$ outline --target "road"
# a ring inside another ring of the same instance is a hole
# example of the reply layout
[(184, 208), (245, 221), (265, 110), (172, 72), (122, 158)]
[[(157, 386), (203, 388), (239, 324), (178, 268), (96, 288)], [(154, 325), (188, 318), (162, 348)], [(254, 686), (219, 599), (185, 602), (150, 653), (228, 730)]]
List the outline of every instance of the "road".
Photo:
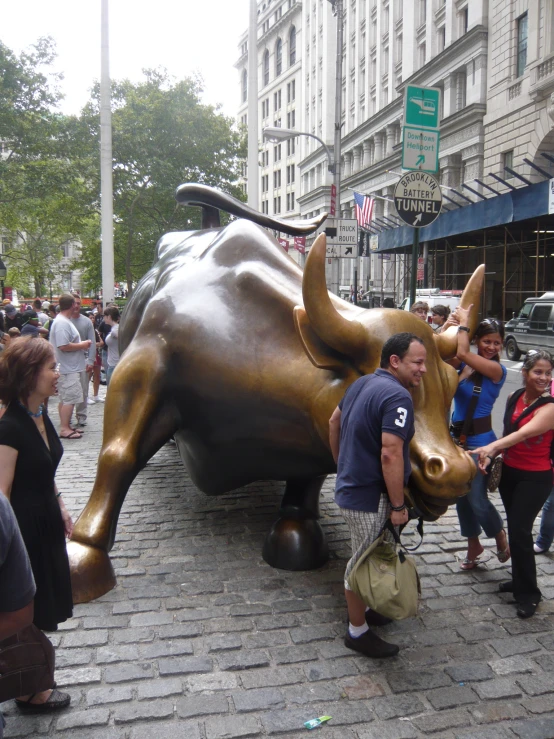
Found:
[[(544, 739), (554, 737), (554, 600), (554, 554), (537, 557), (540, 584), (546, 598), (532, 620), (518, 620), (509, 596), (497, 593), (498, 582), (509, 577), (509, 565), (501, 565), (494, 555), (494, 542), (487, 539), (485, 564), (468, 573), (458, 568), (463, 549), (454, 509), (426, 528), (424, 543), (415, 557), (423, 585), (419, 616), (379, 630), (382, 636), (401, 645), (399, 656), (387, 661), (369, 660), (344, 648), (345, 614), (341, 580), (349, 551), (348, 531), (333, 502), (333, 478), (327, 479), (322, 496), (322, 524), (332, 551), (329, 563), (317, 572), (273, 571), (261, 558), (263, 538), (277, 515), (283, 484), (262, 482), (221, 497), (206, 497), (194, 487), (182, 466), (174, 446), (165, 446), (138, 476), (124, 504), (112, 556), (118, 580), (116, 589), (94, 602), (77, 606), (73, 618), (51, 636), (57, 648), (57, 683), (73, 697), (70, 709), (55, 715), (22, 716), (8, 703), (6, 737), (73, 739), (229, 739), (244, 737), (305, 738), (304, 721), (327, 714), (334, 718), (316, 731), (327, 739)], [(73, 514), (81, 511), (91, 490), (101, 441), (103, 405), (94, 405), (83, 441), (67, 441), (57, 481)], [(502, 397), (519, 384), (517, 365), (506, 361), (510, 373)], [(497, 403), (495, 426), (500, 431), (502, 402)], [(497, 494), (491, 497), (501, 510)]]

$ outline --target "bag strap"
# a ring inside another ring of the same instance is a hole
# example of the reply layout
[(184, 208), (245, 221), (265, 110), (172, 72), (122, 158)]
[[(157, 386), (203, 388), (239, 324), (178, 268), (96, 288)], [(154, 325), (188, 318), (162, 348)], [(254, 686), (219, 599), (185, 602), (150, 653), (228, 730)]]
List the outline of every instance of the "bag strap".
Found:
[(554, 402), (554, 397), (548, 391), (544, 393), (526, 408), (516, 420), (512, 423), (511, 418), (514, 409), (519, 399), (526, 390), (522, 388), (514, 392), (507, 402), (504, 420), (504, 435), (507, 435), (517, 430), (522, 420), (523, 420), (536, 410), (545, 405)]
[(420, 541), (416, 546), (408, 548), (403, 544), (401, 540), (400, 535), (396, 530), (389, 517), (383, 528), (381, 534), (383, 534), (385, 530), (388, 530), (392, 535), (397, 545), (403, 549), (408, 552), (412, 552), (417, 550), (421, 545), (423, 541), (424, 534), (423, 525), (423, 519), (421, 516), (418, 520), (418, 523), (416, 529), (420, 536)]
[(474, 414), (479, 400), (482, 388), (483, 376), (479, 373), (475, 373), (474, 380), (474, 385), (472, 394), (463, 424), (459, 439), (459, 443), (462, 448), (466, 449), (467, 443), (467, 438), (469, 434), (470, 427), (472, 423)]

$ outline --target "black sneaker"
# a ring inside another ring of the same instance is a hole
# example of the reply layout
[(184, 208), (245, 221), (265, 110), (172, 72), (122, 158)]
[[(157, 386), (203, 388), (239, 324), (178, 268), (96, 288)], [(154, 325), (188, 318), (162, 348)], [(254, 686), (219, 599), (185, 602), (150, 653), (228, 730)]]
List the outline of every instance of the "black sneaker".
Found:
[(522, 619), (526, 619), (532, 617), (534, 614), (538, 605), (538, 602), (521, 602), (517, 604), (517, 616)]
[(365, 612), (365, 619), (368, 626), (383, 626), (387, 625), (391, 623), (393, 619), (386, 617), (371, 609)]
[(398, 654), (399, 650), (399, 646), (387, 642), (383, 640), (370, 630), (369, 630), (361, 636), (357, 638), (353, 638), (348, 630), (343, 643), (346, 647), (372, 658), (385, 658), (392, 657)]
[(509, 580), (511, 581), (505, 581), (499, 584), (498, 591), (502, 593), (513, 593), (513, 580)]

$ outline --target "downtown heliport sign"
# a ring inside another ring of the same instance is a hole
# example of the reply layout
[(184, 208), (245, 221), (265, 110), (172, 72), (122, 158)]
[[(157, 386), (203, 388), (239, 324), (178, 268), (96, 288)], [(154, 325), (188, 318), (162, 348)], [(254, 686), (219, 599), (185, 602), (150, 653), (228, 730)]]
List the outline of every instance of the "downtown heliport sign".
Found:
[(441, 92), (440, 88), (422, 87), (407, 84), (404, 96), (404, 118), (402, 152), (402, 168), (405, 169), (431, 173), (437, 173), (439, 166), (439, 141), (440, 137), (439, 126)]

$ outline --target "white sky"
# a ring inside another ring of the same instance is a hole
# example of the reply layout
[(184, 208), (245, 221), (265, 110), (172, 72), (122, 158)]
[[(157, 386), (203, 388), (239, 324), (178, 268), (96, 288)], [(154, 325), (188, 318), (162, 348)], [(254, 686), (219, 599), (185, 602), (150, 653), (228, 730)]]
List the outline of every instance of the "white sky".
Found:
[[(240, 35), (247, 30), (249, 0), (149, 0), (110, 0), (110, 74), (113, 79), (129, 78), (134, 81), (141, 79), (141, 69), (162, 66), (179, 79), (198, 71), (204, 79), (204, 102), (211, 104), (222, 103), (224, 114), (235, 117), (239, 102), (239, 74), (233, 66), (239, 55), (238, 44)], [(58, 54), (56, 70), (64, 73), (62, 89), (66, 97), (60, 107), (67, 113), (78, 113), (88, 99), (91, 86), (100, 76), (100, 0), (14, 0), (2, 4), (0, 40), (17, 54), (42, 36), (52, 36), (56, 42)]]

